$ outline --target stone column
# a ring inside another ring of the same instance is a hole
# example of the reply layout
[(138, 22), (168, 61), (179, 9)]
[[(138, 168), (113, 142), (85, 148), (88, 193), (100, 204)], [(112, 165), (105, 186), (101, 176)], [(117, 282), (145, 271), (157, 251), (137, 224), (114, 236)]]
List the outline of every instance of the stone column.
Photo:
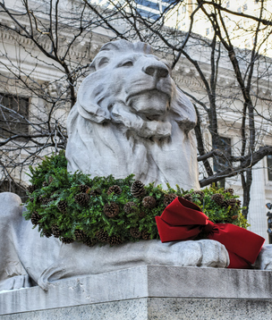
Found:
[(253, 180), (251, 188), (251, 199), (249, 207), (248, 221), (250, 224), (249, 230), (265, 238), (266, 240), (266, 244), (268, 243), (267, 224), (267, 219), (266, 214), (267, 210), (265, 206), (266, 202), (265, 191), (265, 184), (264, 169), (263, 160), (256, 164), (253, 168), (252, 174), (253, 176)]

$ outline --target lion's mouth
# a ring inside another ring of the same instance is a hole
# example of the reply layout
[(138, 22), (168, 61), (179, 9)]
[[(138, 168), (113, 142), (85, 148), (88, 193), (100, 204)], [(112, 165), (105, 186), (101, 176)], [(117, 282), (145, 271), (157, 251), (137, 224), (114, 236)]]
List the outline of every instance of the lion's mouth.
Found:
[(127, 101), (129, 106), (140, 116), (145, 120), (150, 121), (157, 121), (161, 119), (169, 107), (170, 103), (170, 96), (165, 93), (156, 89), (148, 90), (142, 91), (138, 93), (130, 95)]
[(168, 97), (170, 100), (170, 95), (165, 92), (162, 91), (156, 88), (154, 89), (147, 89), (139, 91), (134, 92), (128, 95), (126, 101), (129, 105), (129, 101), (134, 98), (137, 97), (144, 95), (153, 96), (160, 95), (164, 95)]
[(163, 115), (158, 115), (160, 114), (156, 115), (155, 114), (153, 115), (148, 115), (147, 117), (147, 115), (143, 113), (139, 113), (139, 117), (140, 115), (142, 119), (146, 121), (157, 121), (161, 120), (162, 116)]

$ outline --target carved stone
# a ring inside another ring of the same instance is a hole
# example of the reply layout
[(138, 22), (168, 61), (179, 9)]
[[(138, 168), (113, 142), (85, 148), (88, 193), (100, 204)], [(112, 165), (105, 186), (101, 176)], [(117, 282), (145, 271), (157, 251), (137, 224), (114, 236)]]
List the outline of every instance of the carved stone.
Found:
[(68, 133), (69, 137), (66, 152), (66, 156), (69, 162), (68, 169), (72, 172), (78, 170), (96, 176), (107, 176), (111, 174), (117, 178), (124, 178), (132, 173), (145, 183), (153, 182), (164, 185), (168, 182), (173, 186), (178, 184), (185, 189), (199, 189), (196, 145), (192, 130), (196, 122), (196, 115), (193, 105), (174, 83), (168, 66), (152, 54), (152, 48), (143, 42), (131, 43), (124, 40), (119, 40), (105, 44), (91, 64), (91, 71), (79, 88), (76, 105), (72, 109), (68, 118)]
[(257, 269), (271, 271), (272, 269), (272, 245), (264, 245), (262, 248), (260, 253), (255, 263), (254, 264), (254, 268)]

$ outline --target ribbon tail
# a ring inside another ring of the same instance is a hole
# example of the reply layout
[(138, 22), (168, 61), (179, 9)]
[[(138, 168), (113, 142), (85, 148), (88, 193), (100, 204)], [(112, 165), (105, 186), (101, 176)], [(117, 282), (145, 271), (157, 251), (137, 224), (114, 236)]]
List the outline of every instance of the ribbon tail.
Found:
[(253, 265), (257, 258), (265, 240), (265, 239), (256, 234), (252, 232), (232, 224), (227, 223), (225, 224), (219, 223), (214, 225), (219, 229), (214, 233), (209, 235), (208, 238), (214, 240), (218, 241), (224, 245), (230, 254), (230, 268), (246, 268), (241, 266), (247, 264), (247, 269), (252, 263)]
[(230, 251), (228, 251), (229, 256), (230, 260), (230, 264), (229, 264), (228, 268), (233, 269), (249, 269), (251, 266), (251, 264), (244, 259), (234, 253)]

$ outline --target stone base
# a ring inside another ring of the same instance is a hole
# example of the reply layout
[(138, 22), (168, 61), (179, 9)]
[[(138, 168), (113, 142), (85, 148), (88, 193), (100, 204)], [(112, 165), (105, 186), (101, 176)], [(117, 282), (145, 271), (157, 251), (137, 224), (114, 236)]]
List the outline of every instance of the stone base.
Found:
[(121, 301), (86, 305), (29, 312), (17, 314), (12, 314), (0, 316), (0, 320), (95, 320), (186, 320), (191, 320), (195, 319), (204, 320), (258, 320), (271, 319), (272, 310), (271, 301), (266, 301), (243, 299), (199, 299), (177, 298), (142, 298), (138, 299), (126, 300)]
[(86, 320), (149, 320), (212, 319), (240, 319), (271, 319), (272, 309), (272, 278), (272, 272), (268, 271), (248, 270), (235, 270), (206, 268), (143, 266), (113, 272), (59, 281), (51, 283), (47, 292), (37, 287), (28, 288), (19, 290), (0, 293), (0, 320), (60, 320)]

